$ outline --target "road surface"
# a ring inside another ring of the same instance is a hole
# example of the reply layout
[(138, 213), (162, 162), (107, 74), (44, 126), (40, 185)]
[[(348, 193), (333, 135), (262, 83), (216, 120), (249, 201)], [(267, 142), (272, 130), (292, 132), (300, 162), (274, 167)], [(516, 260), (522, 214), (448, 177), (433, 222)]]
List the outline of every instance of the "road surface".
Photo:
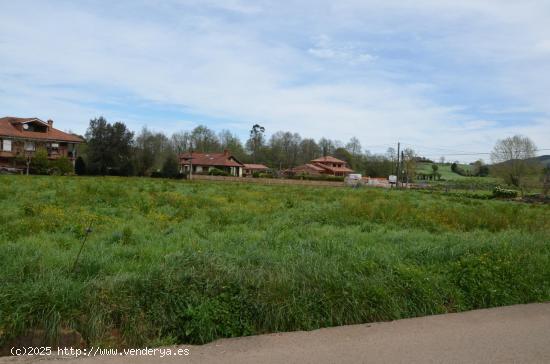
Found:
[(169, 357), (135, 356), (72, 357), (0, 357), (0, 363), (34, 363), (95, 364), (104, 363), (113, 364), (150, 363), (398, 363), (550, 363), (550, 303), (521, 305), (498, 308), (401, 320), (389, 322), (337, 327), (305, 332), (282, 333), (220, 340), (201, 346), (190, 346), (170, 347), (174, 351), (178, 348), (189, 349), (189, 355)]

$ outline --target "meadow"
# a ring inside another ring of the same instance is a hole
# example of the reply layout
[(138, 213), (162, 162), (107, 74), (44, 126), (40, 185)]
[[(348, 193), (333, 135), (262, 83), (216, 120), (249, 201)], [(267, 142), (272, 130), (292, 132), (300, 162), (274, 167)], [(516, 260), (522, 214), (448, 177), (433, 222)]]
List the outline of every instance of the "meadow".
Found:
[[(550, 206), (504, 201), (472, 199), (453, 195), (364, 188), (360, 189), (257, 185), (139, 178), (26, 176), (0, 176), (0, 346), (31, 329), (44, 329), (53, 344), (61, 327), (79, 331), (89, 345), (129, 347), (208, 342), (218, 338), (388, 320), (521, 303), (550, 301)], [(89, 224), (91, 228), (78, 262), (74, 263)]]

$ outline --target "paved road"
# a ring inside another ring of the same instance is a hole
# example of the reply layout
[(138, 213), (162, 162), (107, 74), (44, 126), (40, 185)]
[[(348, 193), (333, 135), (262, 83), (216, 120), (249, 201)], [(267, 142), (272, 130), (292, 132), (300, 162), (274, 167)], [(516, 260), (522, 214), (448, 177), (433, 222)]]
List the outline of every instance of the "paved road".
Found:
[(23, 357), (0, 358), (1, 363), (64, 363), (95, 364), (102, 363), (119, 364), (144, 363), (361, 363), (550, 363), (550, 303), (513, 306), (454, 314), (450, 314), (363, 325), (346, 326), (312, 331), (275, 334), (221, 340), (202, 346), (181, 346), (189, 350), (189, 355), (178, 357), (123, 357), (67, 358), (53, 357), (40, 359)]

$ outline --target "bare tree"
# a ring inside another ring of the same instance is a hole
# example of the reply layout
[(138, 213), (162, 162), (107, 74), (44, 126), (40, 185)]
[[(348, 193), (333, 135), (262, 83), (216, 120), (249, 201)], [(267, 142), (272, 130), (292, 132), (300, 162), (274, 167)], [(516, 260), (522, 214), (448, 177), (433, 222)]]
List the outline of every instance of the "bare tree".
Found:
[(500, 140), (496, 144), (491, 154), (491, 159), (494, 164), (491, 169), (493, 174), (501, 178), (507, 183), (519, 188), (523, 192), (525, 185), (526, 177), (536, 173), (536, 163), (529, 159), (535, 157), (537, 149), (533, 141), (527, 137), (519, 135)]
[(406, 179), (406, 183), (412, 182), (414, 180), (416, 173), (416, 158), (417, 156), (414, 150), (410, 148), (406, 148), (406, 149), (402, 151), (403, 162), (403, 169), (405, 173)]

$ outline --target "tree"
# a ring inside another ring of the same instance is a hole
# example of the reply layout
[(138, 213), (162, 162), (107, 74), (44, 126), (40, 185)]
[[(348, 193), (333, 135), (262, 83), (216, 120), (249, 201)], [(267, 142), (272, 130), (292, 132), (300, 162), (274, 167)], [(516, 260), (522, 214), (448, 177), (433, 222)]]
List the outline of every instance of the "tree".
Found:
[(307, 163), (321, 155), (321, 151), (314, 139), (308, 138), (304, 139), (300, 142), (299, 151), (300, 149), (299, 156), (299, 161), (297, 161), (298, 164), (302, 164)]
[(176, 177), (179, 172), (179, 164), (177, 156), (175, 153), (171, 153), (173, 154), (168, 154), (165, 159), (164, 163), (162, 167), (162, 175), (167, 178), (172, 178)]
[(439, 166), (435, 163), (431, 165), (432, 171), (432, 179), (435, 180), (437, 179), (435, 178), (439, 178), (440, 174), (438, 172)]
[(78, 156), (75, 162), (75, 173), (78, 175), (85, 175), (86, 173), (86, 165), (83, 158), (80, 156)]
[(134, 157), (137, 174), (143, 176), (150, 175), (151, 171), (160, 169), (166, 158), (166, 155), (173, 153), (171, 144), (168, 138), (162, 133), (153, 133), (144, 127), (139, 135), (138, 135), (134, 144)]
[(54, 172), (55, 173), (60, 175), (64, 175), (71, 174), (73, 171), (73, 165), (71, 161), (70, 161), (68, 157), (63, 156), (59, 158), (50, 162), (50, 166)]
[(253, 158), (253, 162), (256, 163), (259, 153), (265, 142), (264, 138), (265, 128), (258, 124), (254, 124), (250, 132), (250, 136), (247, 142), (247, 148), (251, 151)]
[(410, 148), (407, 148), (403, 150), (403, 170), (405, 174), (405, 180), (408, 184), (410, 182), (414, 179), (416, 172), (416, 160), (417, 162), (416, 154), (414, 150)]
[(190, 135), (191, 143), (193, 150), (199, 152), (217, 152), (220, 148), (220, 144), (218, 139), (214, 131), (203, 125), (200, 125), (193, 129)]
[(533, 141), (526, 137), (519, 135), (500, 140), (496, 144), (491, 154), (491, 159), (494, 164), (491, 169), (494, 175), (502, 178), (505, 182), (518, 188), (523, 192), (525, 180), (527, 176), (532, 175), (536, 172), (536, 163), (527, 159), (535, 157), (537, 149)]
[(337, 148), (334, 152), (334, 157), (344, 161), (349, 165), (347, 166), (352, 166), (353, 156), (346, 148)]
[(228, 130), (222, 130), (218, 135), (221, 150), (228, 150), (238, 159), (242, 162), (246, 157), (246, 153), (242, 144), (239, 138), (234, 134), (233, 134)]
[(329, 139), (327, 139), (323, 137), (319, 140), (318, 144), (321, 150), (322, 154), (322, 156), (327, 156), (333, 154), (336, 148), (335, 143), (335, 142)]
[(290, 168), (296, 165), (300, 148), (301, 139), (300, 134), (280, 131), (272, 135), (269, 144), (271, 151), (271, 161), (273, 165), (282, 168)]
[(346, 145), (346, 150), (350, 153), (352, 157), (349, 164), (353, 169), (358, 169), (359, 165), (361, 161), (361, 153), (362, 149), (360, 141), (356, 137), (352, 137), (348, 143)]
[(30, 168), (33, 174), (47, 174), (49, 170), (49, 165), (48, 154), (45, 148), (40, 148), (36, 150), (30, 161)]
[(129, 131), (124, 123), (118, 122), (111, 124), (102, 117), (91, 120), (86, 135), (88, 147), (87, 155), (88, 159), (87, 163), (88, 167), (88, 171), (92, 174), (115, 174), (128, 175), (128, 173), (133, 173), (133, 132)]
[(177, 132), (173, 134), (172, 135), (170, 140), (172, 147), (173, 150), (178, 154), (191, 150), (191, 134), (187, 131), (183, 132)]

